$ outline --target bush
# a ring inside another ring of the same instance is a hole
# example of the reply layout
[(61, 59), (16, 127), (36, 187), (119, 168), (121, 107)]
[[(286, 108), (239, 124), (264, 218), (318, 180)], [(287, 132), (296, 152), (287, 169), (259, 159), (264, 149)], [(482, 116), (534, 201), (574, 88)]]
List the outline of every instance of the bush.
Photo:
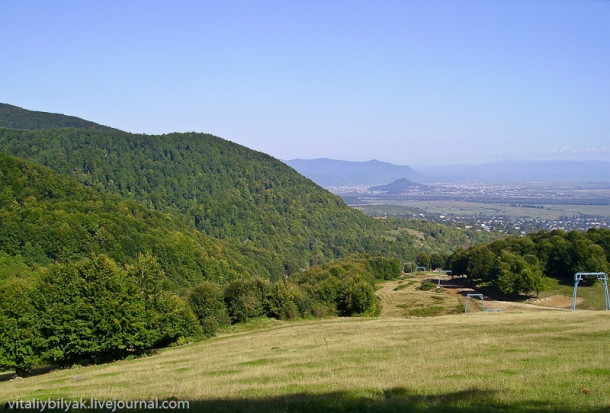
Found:
[(214, 282), (206, 281), (191, 288), (188, 295), (188, 302), (190, 306), (202, 327), (203, 334), (208, 337), (214, 336), (218, 328), (230, 325), (230, 320), (224, 298), (224, 292), (220, 285)]
[(198, 337), (202, 334), (202, 330), (195, 315), (188, 304), (178, 296), (168, 292), (162, 292), (158, 299), (158, 305), (156, 313), (154, 314), (155, 326), (162, 332), (160, 340), (155, 343), (155, 346), (165, 346), (175, 342), (179, 342)]
[(299, 316), (297, 304), (301, 295), (302, 295), (298, 288), (290, 283), (283, 280), (273, 284), (265, 298), (263, 303), (266, 315), (278, 319), (291, 319)]
[(420, 286), (419, 289), (419, 290), (424, 291), (428, 291), (436, 288), (436, 285), (433, 283), (429, 281), (423, 281)]
[(340, 294), (337, 305), (340, 316), (368, 315), (371, 316), (379, 315), (381, 308), (372, 286), (368, 283), (362, 280), (353, 280), (353, 281), (346, 283)]
[(224, 297), (231, 323), (244, 322), (252, 318), (260, 317), (265, 315), (265, 311), (263, 302), (268, 293), (270, 286), (268, 281), (257, 278), (241, 279), (232, 281), (225, 289)]

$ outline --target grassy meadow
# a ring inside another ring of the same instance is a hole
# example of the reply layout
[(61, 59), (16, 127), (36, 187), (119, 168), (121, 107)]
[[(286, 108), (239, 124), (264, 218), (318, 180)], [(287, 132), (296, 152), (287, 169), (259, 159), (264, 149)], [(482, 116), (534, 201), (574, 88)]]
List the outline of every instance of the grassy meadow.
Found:
[(421, 318), (382, 317), (378, 318), (332, 319), (292, 322), (262, 321), (228, 330), (218, 337), (202, 342), (164, 350), (152, 356), (102, 365), (67, 369), (22, 379), (0, 381), (0, 400), (57, 398), (140, 399), (186, 399), (191, 401), (191, 411), (382, 411), (469, 412), (482, 411), (571, 412), (575, 411), (606, 412), (610, 410), (610, 362), (608, 356), (610, 333), (610, 312), (581, 310), (573, 313), (561, 311), (474, 313)]

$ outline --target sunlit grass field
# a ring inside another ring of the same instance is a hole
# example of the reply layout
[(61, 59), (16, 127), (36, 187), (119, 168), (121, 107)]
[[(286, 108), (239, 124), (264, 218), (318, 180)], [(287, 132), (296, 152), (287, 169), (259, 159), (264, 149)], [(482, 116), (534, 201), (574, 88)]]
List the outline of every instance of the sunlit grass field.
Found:
[(581, 310), (576, 312), (550, 311), (455, 314), (440, 317), (331, 319), (293, 322), (262, 321), (230, 330), (211, 340), (164, 350), (149, 357), (97, 366), (67, 369), (18, 380), (0, 382), (0, 400), (43, 398), (152, 399), (190, 399), (192, 411), (449, 411), (456, 412), (487, 411), (566, 412), (579, 411), (610, 412), (610, 312)]

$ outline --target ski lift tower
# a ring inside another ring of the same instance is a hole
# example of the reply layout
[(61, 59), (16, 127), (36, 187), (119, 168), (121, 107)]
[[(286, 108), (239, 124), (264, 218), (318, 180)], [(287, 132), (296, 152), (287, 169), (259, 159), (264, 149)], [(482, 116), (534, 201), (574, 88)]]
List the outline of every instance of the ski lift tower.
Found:
[(608, 290), (608, 278), (607, 274), (602, 272), (595, 273), (577, 272), (574, 277), (575, 281), (573, 293), (571, 311), (575, 311), (576, 307), (577, 291), (580, 281), (583, 281), (584, 277), (591, 277), (595, 276), (598, 279), (602, 281), (604, 287), (605, 303), (605, 310), (610, 310), (610, 298)]
[(441, 283), (441, 280), (442, 274), (450, 274), (452, 277), (452, 270), (445, 270), (439, 269), (439, 273), (438, 284), (437, 288), (440, 287)]

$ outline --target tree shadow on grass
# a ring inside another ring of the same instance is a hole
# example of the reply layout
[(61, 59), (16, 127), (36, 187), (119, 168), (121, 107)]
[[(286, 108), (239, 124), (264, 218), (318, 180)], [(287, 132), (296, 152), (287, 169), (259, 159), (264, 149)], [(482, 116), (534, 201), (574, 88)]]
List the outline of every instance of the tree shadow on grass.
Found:
[[(194, 412), (235, 412), (246, 413), (269, 412), (413, 412), (438, 413), (442, 412), (459, 413), (486, 412), (564, 413), (572, 412), (574, 409), (533, 401), (521, 401), (517, 403), (507, 404), (497, 400), (495, 391), (475, 389), (436, 395), (420, 395), (406, 388), (400, 387), (385, 390), (379, 394), (372, 396), (360, 395), (355, 392), (348, 391), (319, 394), (313, 394), (303, 393), (265, 398), (249, 399), (245, 398), (229, 399), (203, 400), (191, 402), (190, 410)], [(609, 406), (587, 411), (595, 413), (608, 412)]]
[[(174, 410), (185, 412), (253, 413), (262, 412), (281, 413), (294, 412), (329, 412), (333, 413), (352, 412), (417, 412), (434, 413), (447, 412), (451, 413), (498, 412), (553, 413), (565, 413), (572, 412), (574, 408), (565, 408), (560, 405), (524, 400), (513, 403), (507, 403), (497, 400), (495, 391), (474, 389), (436, 395), (420, 395), (406, 388), (401, 387), (378, 391), (369, 391), (370, 395), (362, 395), (360, 391), (346, 391), (317, 394), (303, 393), (257, 398), (238, 398), (201, 400), (191, 401), (188, 409)], [(592, 413), (609, 412), (610, 406), (582, 410)], [(165, 412), (173, 410), (133, 410), (129, 412)], [(3, 410), (0, 405), (0, 411), (13, 411), (5, 405)], [(111, 410), (87, 410), (87, 412), (97, 411), (106, 412)], [(118, 409), (115, 411), (128, 411)], [(70, 410), (76, 412), (81, 410)]]
[[(27, 373), (27, 377), (35, 376), (45, 374), (55, 370), (59, 369), (59, 366), (53, 365), (49, 366), (40, 367), (32, 369)], [(7, 372), (0, 372), (0, 382), (9, 381), (14, 379), (21, 378), (13, 371)]]

